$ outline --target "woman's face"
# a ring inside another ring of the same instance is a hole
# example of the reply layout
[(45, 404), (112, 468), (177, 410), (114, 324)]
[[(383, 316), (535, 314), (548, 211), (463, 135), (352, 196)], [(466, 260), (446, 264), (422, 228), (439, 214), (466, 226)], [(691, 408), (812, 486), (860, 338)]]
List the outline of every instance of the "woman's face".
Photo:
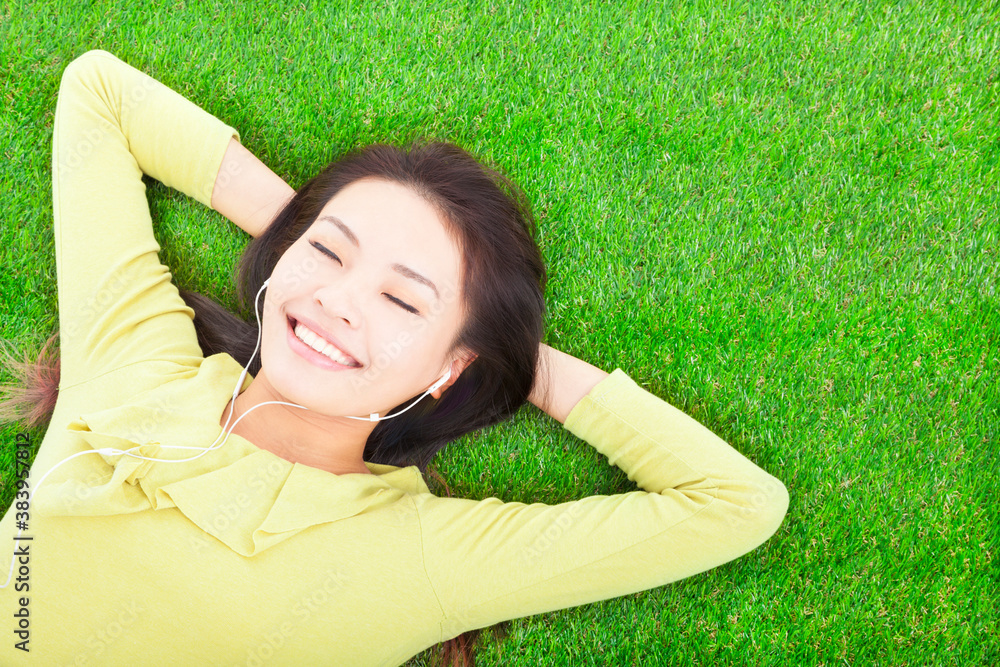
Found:
[(456, 356), (451, 349), (464, 317), (461, 299), (462, 254), (435, 208), (406, 186), (379, 179), (363, 179), (344, 188), (328, 202), (312, 225), (281, 257), (270, 279), (265, 298), (261, 355), (263, 372), (277, 392), (288, 400), (330, 416), (366, 416), (372, 412), (384, 414), (398, 404), (425, 391), (449, 369)]

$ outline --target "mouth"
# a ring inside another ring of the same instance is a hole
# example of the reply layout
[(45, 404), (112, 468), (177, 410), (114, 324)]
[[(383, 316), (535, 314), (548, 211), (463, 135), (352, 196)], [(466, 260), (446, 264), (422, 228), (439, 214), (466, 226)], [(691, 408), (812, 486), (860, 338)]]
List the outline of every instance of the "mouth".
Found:
[(331, 369), (340, 369), (361, 368), (363, 365), (319, 333), (301, 321), (287, 317), (289, 346), (298, 354), (314, 364)]

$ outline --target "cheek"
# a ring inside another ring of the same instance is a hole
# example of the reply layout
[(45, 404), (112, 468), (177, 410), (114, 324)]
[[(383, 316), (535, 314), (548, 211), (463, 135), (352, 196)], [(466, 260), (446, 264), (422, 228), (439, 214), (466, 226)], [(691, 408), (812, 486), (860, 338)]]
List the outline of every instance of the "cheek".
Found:
[(306, 282), (311, 279), (319, 268), (319, 264), (314, 254), (310, 252), (308, 247), (304, 247), (298, 242), (289, 248), (279, 260), (270, 278), (269, 291), (272, 285), (278, 287), (279, 291), (289, 292), (301, 289)]
[[(284, 324), (284, 318), (279, 305), (281, 302), (281, 286), (272, 279), (265, 294), (266, 298), (262, 299), (261, 307), (258, 310), (261, 320), (261, 324), (262, 338), (271, 338), (282, 331)], [(251, 320), (251, 324), (257, 325), (257, 320)]]
[[(260, 346), (258, 350), (258, 357), (264, 366), (269, 366), (269, 362), (273, 356), (283, 343), (282, 336), (283, 333), (279, 327), (281, 318), (279, 313), (268, 306), (263, 317), (260, 330)], [(255, 320), (250, 323), (256, 325)]]
[[(392, 334), (380, 339), (372, 348), (373, 352), (371, 363), (375, 368), (384, 369), (391, 366), (400, 369), (412, 366), (419, 353), (415, 348), (416, 339), (410, 331), (396, 328)], [(377, 327), (378, 323), (373, 323)]]
[(392, 333), (379, 341), (373, 348), (372, 364), (377, 368), (385, 369), (391, 366), (403, 372), (411, 371), (415, 374), (422, 374), (425, 368), (439, 365), (444, 355), (444, 351), (424, 319), (416, 323), (409, 323), (404, 327), (397, 326)]

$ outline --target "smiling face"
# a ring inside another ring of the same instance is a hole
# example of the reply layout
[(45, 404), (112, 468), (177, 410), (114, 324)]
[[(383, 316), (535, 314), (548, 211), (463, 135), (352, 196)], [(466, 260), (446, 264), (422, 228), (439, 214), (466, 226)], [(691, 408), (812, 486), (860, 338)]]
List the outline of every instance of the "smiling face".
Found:
[(369, 178), (347, 185), (326, 204), (315, 221), (279, 260), (270, 279), (265, 297), (261, 355), (262, 373), (283, 398), (329, 416), (383, 414), (404, 401), (422, 393), (445, 373), (460, 356), (452, 347), (465, 317), (461, 300), (462, 254), (437, 210), (416, 192), (398, 183)]

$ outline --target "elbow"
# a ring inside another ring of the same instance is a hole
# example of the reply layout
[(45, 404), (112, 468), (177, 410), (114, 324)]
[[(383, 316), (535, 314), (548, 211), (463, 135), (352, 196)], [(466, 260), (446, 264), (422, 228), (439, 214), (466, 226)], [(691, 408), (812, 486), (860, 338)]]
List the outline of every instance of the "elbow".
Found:
[(114, 55), (106, 51), (95, 49), (86, 52), (76, 57), (65, 67), (61, 76), (60, 87), (60, 95), (64, 94), (71, 90), (75, 91), (81, 88), (93, 87), (99, 85), (102, 72), (106, 72), (110, 61), (118, 60)]
[(785, 486), (778, 479), (767, 475), (749, 486), (738, 507), (730, 516), (730, 528), (744, 537), (747, 551), (756, 548), (777, 532), (787, 513), (789, 505), (789, 495)]
[(75, 76), (78, 74), (77, 70), (85, 69), (90, 65), (98, 65), (106, 58), (116, 58), (112, 54), (106, 51), (98, 49), (92, 49), (74, 58), (66, 67), (63, 72), (64, 78), (68, 72), (70, 76)]
[(770, 489), (767, 504), (769, 508), (764, 526), (766, 533), (764, 539), (768, 538), (776, 532), (783, 522), (788, 511), (789, 503), (789, 494), (785, 485), (775, 478), (771, 477), (768, 486)]

